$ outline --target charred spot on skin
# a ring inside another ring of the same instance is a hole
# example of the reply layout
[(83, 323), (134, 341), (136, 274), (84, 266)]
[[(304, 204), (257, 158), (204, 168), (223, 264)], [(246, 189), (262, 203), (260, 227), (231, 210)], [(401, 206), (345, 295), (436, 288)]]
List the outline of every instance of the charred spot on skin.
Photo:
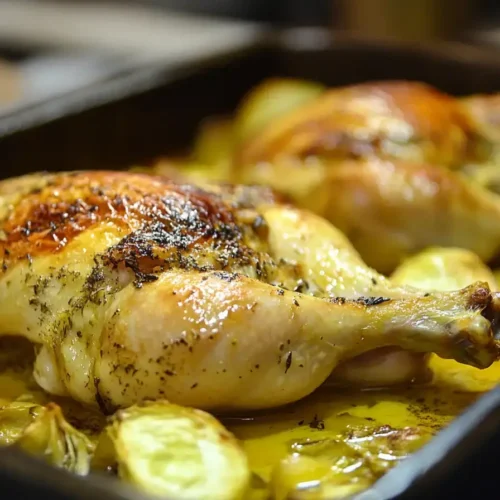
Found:
[(375, 306), (391, 300), (390, 298), (382, 297), (361, 297), (357, 299), (356, 298), (355, 302), (369, 307), (370, 306)]
[(293, 301), (294, 305), (297, 307), (301, 306), (300, 305), (298, 301), (294, 298)]
[(158, 280), (158, 276), (157, 276), (153, 274), (149, 274), (137, 273), (136, 276), (137, 278), (138, 279), (134, 280), (133, 284), (136, 289), (140, 289), (142, 288), (144, 283), (151, 283)]
[(292, 363), (292, 359), (293, 353), (290, 351), (287, 355), (285, 365), (285, 373), (287, 373), (290, 368)]
[(472, 293), (469, 298), (468, 305), (470, 308), (475, 310), (487, 308), (490, 304), (492, 300), (492, 297), (489, 289), (484, 287), (477, 287)]
[(276, 291), (277, 295), (282, 296), (286, 293), (285, 292), (283, 289), (279, 288), (277, 288)]
[(346, 303), (347, 299), (344, 297), (333, 297), (329, 299), (329, 302), (334, 304), (343, 305)]
[(215, 271), (217, 272), (213, 272), (213, 276), (227, 282), (232, 282), (238, 279), (239, 275), (236, 273), (231, 273), (223, 271)]

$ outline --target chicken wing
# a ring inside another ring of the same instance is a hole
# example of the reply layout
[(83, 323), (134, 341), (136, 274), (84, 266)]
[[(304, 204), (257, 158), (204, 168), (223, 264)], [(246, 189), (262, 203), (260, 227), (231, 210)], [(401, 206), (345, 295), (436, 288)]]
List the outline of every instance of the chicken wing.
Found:
[(35, 379), (51, 394), (66, 395), (84, 403), (98, 404), (104, 412), (146, 399), (167, 399), (174, 403), (209, 409), (266, 408), (298, 400), (322, 384), (336, 366), (365, 352), (389, 345), (420, 353), (431, 352), (479, 367), (487, 367), (497, 358), (499, 350), (492, 331), (500, 301), (483, 282), (455, 292), (429, 293), (397, 287), (367, 268), (342, 235), (316, 215), (278, 204), (270, 190), (226, 185), (200, 188), (140, 174), (103, 172), (81, 172), (28, 177), (0, 183), (2, 223), (0, 244), (3, 260), (0, 282), (0, 333), (25, 336), (36, 345)]

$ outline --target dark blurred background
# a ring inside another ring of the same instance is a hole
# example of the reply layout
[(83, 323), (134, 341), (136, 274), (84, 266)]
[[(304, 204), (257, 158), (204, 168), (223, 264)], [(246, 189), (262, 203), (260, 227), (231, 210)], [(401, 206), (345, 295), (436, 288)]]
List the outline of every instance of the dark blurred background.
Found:
[(149, 62), (161, 62), (165, 67), (185, 65), (225, 50), (241, 48), (253, 42), (270, 29), (293, 27), (313, 27), (328, 33), (373, 40), (386, 38), (420, 43), (444, 40), (458, 40), (474, 44), (485, 44), (500, 48), (500, 0), (78, 0), (0, 0), (0, 112), (35, 102), (40, 102), (109, 78), (119, 73)]
[(130, 3), (152, 5), (181, 12), (240, 19), (284, 25), (305, 25), (328, 26), (342, 24), (343, 11), (380, 11), (380, 17), (384, 17), (384, 9), (388, 12), (398, 9), (402, 12), (406, 11), (408, 18), (416, 7), (428, 17), (441, 10), (447, 12), (449, 16), (443, 16), (442, 21), (446, 22), (446, 18), (454, 18), (454, 11), (463, 11), (458, 14), (465, 14), (464, 8), (474, 7), (480, 17), (491, 20), (491, 16), (498, 16), (500, 12), (500, 3), (496, 0), (468, 0), (464, 2), (459, 0), (323, 0), (202, 0), (138, 0)]

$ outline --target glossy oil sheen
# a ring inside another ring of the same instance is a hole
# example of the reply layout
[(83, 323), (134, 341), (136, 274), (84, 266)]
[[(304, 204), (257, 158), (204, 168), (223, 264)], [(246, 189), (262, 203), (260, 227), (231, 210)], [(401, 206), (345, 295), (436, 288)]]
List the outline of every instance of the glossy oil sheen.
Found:
[[(386, 390), (353, 391), (333, 392), (329, 394), (327, 389), (323, 389), (295, 405), (263, 415), (238, 420), (226, 419), (225, 423), (243, 442), (253, 471), (266, 481), (270, 479), (273, 469), (280, 460), (290, 453), (294, 442), (300, 442), (307, 439), (318, 440), (327, 437), (339, 437), (343, 439), (353, 430), (360, 429), (376, 434), (382, 425), (397, 429), (410, 427), (419, 429), (430, 437), (477, 400), (484, 392), (494, 387), (500, 378), (500, 362), (485, 370), (480, 370), (459, 364), (454, 361), (433, 357), (430, 364), (435, 376), (431, 384)], [(394, 465), (398, 461), (395, 456)], [(356, 475), (351, 479), (356, 480)]]
[[(361, 448), (372, 440), (376, 443), (377, 435), (390, 429), (397, 431), (409, 427), (423, 432), (427, 437), (418, 442), (419, 446), (457, 415), (461, 413), (483, 393), (493, 387), (500, 377), (500, 363), (495, 364), (486, 370), (479, 370), (451, 361), (433, 357), (430, 364), (435, 376), (430, 384), (406, 387), (395, 390), (335, 390), (321, 389), (299, 403), (272, 411), (223, 418), (224, 423), (242, 442), (249, 459), (252, 471), (267, 484), (280, 461), (293, 453), (294, 443), (314, 442), (329, 439), (344, 440), (357, 431), (361, 431), (365, 437), (360, 444)], [(37, 387), (32, 378), (29, 363), (18, 363), (8, 362), (1, 367), (0, 378), (0, 404), (5, 404), (20, 398), (45, 404), (50, 397)], [(391, 463), (392, 450), (385, 448), (372, 460), (383, 461), (383, 465), (367, 475), (362, 468), (366, 465), (361, 458), (359, 468), (353, 471), (352, 460), (345, 470), (346, 481), (357, 484), (361, 488), (368, 482), (376, 480), (382, 471), (398, 463), (402, 456), (396, 449)], [(96, 436), (104, 421), (102, 417), (70, 401), (58, 400), (72, 423)], [(313, 496), (303, 498), (322, 498)], [(19, 355), (14, 360), (20, 360)]]

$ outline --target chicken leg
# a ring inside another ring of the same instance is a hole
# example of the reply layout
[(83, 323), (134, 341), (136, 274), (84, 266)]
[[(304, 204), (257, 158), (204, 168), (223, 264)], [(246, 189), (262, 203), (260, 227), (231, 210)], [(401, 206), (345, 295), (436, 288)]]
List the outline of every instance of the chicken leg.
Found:
[[(472, 252), (458, 248), (430, 248), (409, 258), (399, 266), (391, 276), (389, 281), (393, 285), (407, 285), (428, 291), (450, 291), (466, 287), (478, 281), (488, 283), (492, 290), (497, 290), (498, 286), (491, 270)], [(334, 370), (327, 383), (336, 385), (343, 384), (384, 387), (397, 384), (405, 384), (413, 381), (424, 382), (428, 380), (432, 374), (428, 367), (429, 355), (424, 355), (394, 347), (384, 347), (357, 357), (342, 364)]]
[[(391, 293), (390, 285), (374, 283), (377, 273), (365, 271), (366, 278), (350, 280), (353, 272), (343, 271), (327, 281), (323, 277), (330, 267), (319, 268), (313, 252), (291, 254), (283, 240), (301, 241), (302, 248), (329, 247), (319, 236), (324, 230), (327, 239), (336, 231), (316, 216), (277, 204), (269, 190), (225, 185), (202, 188), (175, 184), (165, 179), (129, 173), (84, 172), (17, 179), (0, 184), (3, 211), (1, 249), (4, 261), (0, 278), (0, 333), (22, 335), (36, 344), (35, 379), (50, 393), (70, 396), (84, 403), (98, 404), (105, 412), (146, 399), (166, 398), (175, 403), (209, 409), (264, 408), (289, 403), (309, 394), (325, 380), (338, 364), (383, 346), (395, 346), (420, 353), (431, 352), (482, 368), (491, 365), (499, 351), (492, 329), (500, 304), (484, 282), (455, 292), (430, 294), (393, 287), (394, 297), (371, 294), (370, 284)], [(346, 267), (361, 260), (340, 247), (345, 256)], [(311, 227), (297, 238), (292, 234), (297, 226)], [(337, 263), (334, 242), (329, 250)], [(372, 295), (359, 297), (358, 288)], [(335, 297), (339, 285), (344, 295)]]

